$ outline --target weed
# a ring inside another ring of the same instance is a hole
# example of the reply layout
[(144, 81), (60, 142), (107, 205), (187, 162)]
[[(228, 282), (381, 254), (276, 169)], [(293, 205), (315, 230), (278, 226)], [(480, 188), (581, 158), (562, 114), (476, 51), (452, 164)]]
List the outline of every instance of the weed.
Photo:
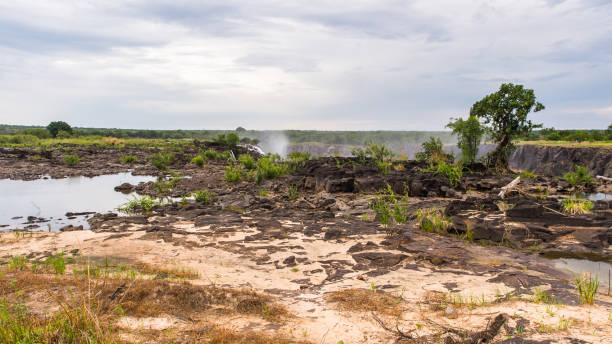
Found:
[(360, 220), (366, 222), (367, 222), (371, 219), (369, 219), (369, 215), (367, 214), (363, 214), (360, 216)]
[(144, 196), (140, 198), (135, 197), (130, 201), (119, 208), (120, 211), (127, 213), (150, 213), (154, 206), (162, 204), (156, 199), (148, 196)]
[(496, 203), (497, 206), (500, 211), (505, 212), (513, 208), (514, 208), (515, 204), (512, 204), (501, 201), (500, 201)]
[(64, 161), (65, 165), (71, 167), (77, 165), (80, 161), (80, 160), (79, 156), (75, 155), (65, 155), (64, 157)]
[(293, 272), (298, 272), (299, 270), (299, 269), (295, 267), (290, 270)]
[(212, 193), (207, 190), (198, 190), (193, 193), (195, 202), (203, 203), (207, 204), (211, 202), (213, 197), (213, 193)]
[(247, 154), (241, 154), (238, 158), (238, 160), (246, 170), (253, 170), (256, 168), (256, 164), (254, 159), (251, 155)]
[(120, 162), (124, 164), (132, 164), (137, 163), (138, 160), (136, 156), (132, 155), (126, 155), (121, 157), (120, 158)]
[(571, 319), (567, 319), (561, 318), (559, 320), (558, 330), (564, 331), (568, 330), (568, 329), (571, 324)]
[(561, 205), (564, 212), (571, 214), (588, 214), (593, 207), (594, 203), (588, 200), (584, 199), (579, 199), (572, 197), (561, 200)]
[(552, 305), (548, 304), (546, 306), (546, 312), (549, 316), (553, 317), (555, 315), (554, 311), (552, 307)]
[(150, 160), (155, 167), (160, 170), (166, 170), (170, 164), (171, 164), (174, 159), (174, 153), (160, 152), (151, 156)]
[(240, 168), (231, 165), (227, 165), (229, 166), (226, 166), (225, 179), (228, 183), (229, 182), (235, 183), (240, 181), (242, 177), (242, 174)]
[(575, 188), (580, 189), (589, 188), (595, 185), (596, 181), (590, 174), (590, 173), (586, 167), (576, 165), (574, 168), (576, 172), (570, 172), (566, 173), (563, 177), (565, 181), (569, 183)]
[(597, 293), (600, 283), (596, 274), (594, 277), (590, 274), (584, 273), (583, 275), (579, 275), (575, 277), (575, 282), (580, 298), (580, 304), (588, 304), (592, 305), (594, 302), (596, 293)]
[(192, 158), (191, 162), (197, 166), (199, 167), (203, 167), (205, 162), (205, 158), (200, 155), (196, 156), (197, 157)]
[(392, 164), (390, 162), (386, 161), (378, 161), (376, 162), (378, 170), (383, 174), (387, 174), (390, 172)]
[(293, 184), (290, 184), (288, 188), (287, 197), (291, 200), (292, 200), (296, 199), (298, 195), (297, 190), (297, 186)]
[(518, 336), (522, 336), (523, 335), (525, 330), (524, 326), (518, 325), (516, 327), (516, 333)]
[(268, 196), (268, 192), (265, 190), (263, 189), (259, 191), (259, 195), (263, 197), (264, 197)]
[(416, 211), (417, 220), (421, 229), (425, 231), (439, 233), (446, 233), (448, 229), (451, 224), (451, 220), (444, 215), (444, 208), (434, 207), (430, 208), (420, 209)]
[(366, 163), (367, 155), (366, 151), (363, 149), (358, 147), (351, 150), (351, 154), (356, 157), (358, 158), (360, 164), (362, 164), (362, 165)]
[(45, 260), (45, 264), (51, 266), (56, 274), (64, 274), (66, 266), (66, 260), (63, 253), (59, 253), (51, 257), (49, 257)]
[(12, 270), (18, 270), (20, 271), (25, 269), (27, 261), (27, 258), (24, 256), (13, 256), (10, 261), (9, 264), (9, 269)]
[(396, 194), (392, 190), (391, 186), (387, 184), (387, 188), (382, 190), (377, 193), (377, 197), (370, 202), (370, 206), (375, 212), (381, 224), (386, 227), (390, 226), (394, 223), (401, 224), (407, 222), (408, 212), (408, 196), (406, 195), (398, 199)]

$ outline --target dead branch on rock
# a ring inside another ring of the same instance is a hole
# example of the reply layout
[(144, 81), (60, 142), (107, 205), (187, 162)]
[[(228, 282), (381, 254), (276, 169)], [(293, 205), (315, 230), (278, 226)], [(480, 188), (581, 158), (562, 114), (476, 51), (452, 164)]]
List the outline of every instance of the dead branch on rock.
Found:
[(510, 191), (519, 183), (521, 178), (520, 177), (517, 177), (511, 182), (505, 186), (501, 188), (501, 190), (499, 194), (499, 197), (503, 199), (506, 193)]

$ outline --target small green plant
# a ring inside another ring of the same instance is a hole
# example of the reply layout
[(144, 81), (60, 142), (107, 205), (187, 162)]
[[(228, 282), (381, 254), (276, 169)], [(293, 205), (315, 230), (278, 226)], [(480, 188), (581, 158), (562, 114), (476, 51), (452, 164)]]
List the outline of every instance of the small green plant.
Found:
[(546, 312), (549, 316), (553, 317), (555, 315), (554, 311), (552, 307), (552, 305), (548, 304), (546, 306)]
[(268, 192), (265, 190), (263, 189), (259, 191), (259, 195), (263, 197), (264, 197), (268, 196)]
[(592, 187), (596, 184), (595, 180), (590, 174), (589, 170), (585, 167), (577, 165), (574, 167), (575, 171), (566, 173), (563, 177), (565, 181), (572, 185), (575, 189), (583, 189)]
[(297, 187), (295, 184), (291, 184), (288, 188), (287, 197), (291, 200), (292, 200), (296, 199), (298, 195), (297, 191)]
[(149, 196), (144, 196), (140, 198), (136, 197), (118, 209), (126, 213), (150, 213), (154, 206), (162, 204), (159, 201)]
[(18, 270), (20, 271), (25, 269), (27, 261), (27, 258), (24, 256), (13, 256), (10, 261), (9, 264), (9, 269), (12, 270)]
[(443, 151), (443, 145), (440, 139), (430, 136), (429, 140), (421, 144), (423, 151), (415, 154), (415, 159), (421, 161), (428, 161), (431, 163), (441, 161), (445, 162), (452, 161), (452, 155), (448, 154)]
[(125, 155), (121, 157), (120, 158), (120, 162), (124, 164), (133, 164), (137, 163), (138, 160), (136, 156), (132, 155)]
[(596, 274), (593, 278), (590, 272), (575, 277), (575, 282), (580, 298), (580, 304), (588, 304), (593, 305), (600, 283)]
[(525, 330), (524, 326), (518, 325), (516, 327), (516, 333), (518, 336), (522, 336), (523, 335)]
[(241, 154), (238, 158), (238, 160), (246, 170), (252, 170), (256, 168), (256, 164), (254, 159), (251, 155), (247, 154)]
[(66, 260), (64, 257), (64, 253), (60, 253), (50, 257), (49, 257), (45, 260), (45, 264), (51, 266), (56, 274), (64, 274), (66, 266)]
[(226, 166), (225, 176), (225, 180), (228, 182), (235, 183), (240, 181), (242, 177), (242, 175), (241, 170), (237, 167), (231, 165), (227, 165), (229, 166)]
[(535, 179), (536, 177), (536, 175), (528, 171), (522, 171), (520, 174), (521, 179)]
[(194, 199), (196, 202), (208, 204), (212, 201), (213, 194), (207, 190), (198, 190), (193, 193), (194, 197)]
[(444, 215), (444, 208), (434, 207), (430, 208), (421, 209), (417, 210), (416, 214), (418, 223), (421, 229), (425, 231), (439, 233), (446, 233), (451, 224), (451, 220)]
[(157, 169), (162, 170), (166, 170), (170, 164), (171, 164), (174, 159), (174, 153), (160, 152), (153, 155), (152, 154), (151, 161), (152, 163)]
[(370, 286), (370, 290), (374, 292), (376, 292), (377, 288), (374, 282), (371, 282)]
[(80, 160), (79, 156), (75, 155), (65, 155), (64, 157), (64, 161), (65, 165), (71, 167), (77, 165), (80, 161)]
[(205, 160), (203, 156), (199, 155), (193, 158), (192, 158), (191, 162), (197, 166), (200, 167), (204, 166)]
[(432, 172), (436, 174), (445, 176), (448, 180), (450, 185), (453, 187), (457, 187), (461, 181), (463, 174), (463, 167), (460, 165), (456, 166), (447, 163), (443, 161), (438, 161), (435, 164), (430, 162), (430, 167), (424, 170), (424, 172)]
[(588, 200), (584, 199), (579, 199), (572, 197), (565, 199), (561, 200), (561, 205), (564, 212), (571, 214), (588, 214), (593, 207), (594, 203)]
[(550, 303), (550, 297), (547, 292), (540, 288), (536, 287), (534, 290), (533, 298), (533, 302), (538, 303), (543, 303), (547, 304)]
[(365, 150), (362, 148), (358, 147), (351, 150), (351, 154), (355, 157), (357, 157), (360, 164), (365, 164), (367, 160), (367, 154)]
[(568, 329), (571, 324), (571, 319), (568, 319), (560, 318), (559, 321), (558, 329), (562, 331), (564, 331), (568, 330)]

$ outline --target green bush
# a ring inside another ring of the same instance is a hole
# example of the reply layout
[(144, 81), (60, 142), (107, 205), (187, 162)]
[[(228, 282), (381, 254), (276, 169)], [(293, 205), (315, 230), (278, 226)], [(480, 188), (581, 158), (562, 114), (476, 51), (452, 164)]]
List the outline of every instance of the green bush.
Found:
[(61, 130), (57, 133), (56, 138), (59, 139), (67, 139), (73, 136), (72, 135), (72, 134), (66, 131), (62, 130)]
[(64, 157), (64, 161), (66, 165), (71, 167), (74, 166), (79, 163), (80, 159), (79, 156), (75, 155), (65, 155)]
[(451, 224), (451, 220), (444, 215), (444, 209), (435, 207), (433, 208), (419, 209), (416, 213), (418, 223), (420, 228), (425, 231), (439, 233), (441, 234), (446, 233)]
[(528, 171), (522, 171), (520, 175), (521, 179), (535, 179), (536, 177), (536, 175)]
[(133, 155), (125, 155), (120, 158), (120, 162), (124, 164), (132, 164), (137, 163), (137, 157)]
[(575, 214), (588, 214), (593, 207), (594, 203), (588, 200), (584, 199), (568, 198), (561, 201), (562, 208), (566, 213)]
[(213, 194), (210, 192), (206, 190), (200, 190), (194, 192), (194, 200), (197, 202), (208, 204), (212, 201)]
[(595, 179), (591, 175), (586, 167), (575, 165), (575, 172), (569, 172), (564, 175), (564, 180), (569, 183), (575, 188), (580, 189), (589, 188), (595, 185), (596, 183)]
[(233, 183), (238, 182), (241, 180), (242, 176), (241, 170), (237, 167), (231, 165), (226, 166), (225, 179), (227, 182), (231, 182)]
[(200, 155), (199, 155), (195, 157), (190, 161), (194, 164), (199, 167), (202, 167), (204, 165), (205, 161), (204, 157), (203, 157)]
[(34, 145), (38, 143), (39, 141), (38, 137), (37, 137), (33, 135), (0, 135), (0, 144), (7, 144), (30, 145)]
[(208, 149), (201, 154), (206, 160), (216, 160), (220, 158), (220, 154), (216, 151), (212, 149)]
[(446, 154), (443, 150), (443, 145), (440, 139), (430, 136), (429, 140), (421, 144), (423, 151), (415, 154), (415, 159), (421, 161), (438, 162), (436, 161), (452, 162), (453, 159), (451, 154)]
[(398, 199), (397, 195), (393, 191), (387, 183), (387, 188), (378, 192), (376, 198), (370, 201), (370, 206), (376, 214), (378, 219), (383, 226), (388, 227), (394, 223), (399, 224), (406, 223), (408, 218), (408, 196), (406, 195)]
[(435, 165), (431, 163), (429, 168), (424, 170), (426, 172), (433, 172), (433, 173), (445, 176), (448, 180), (450, 185), (453, 187), (457, 187), (461, 181), (463, 172), (462, 170), (462, 166), (455, 166), (442, 161), (438, 161)]
[(162, 170), (166, 170), (168, 167), (172, 162), (174, 158), (174, 153), (160, 152), (155, 154), (150, 158), (152, 163), (157, 169)]
[(247, 154), (241, 154), (238, 159), (239, 162), (248, 170), (252, 170), (256, 168), (256, 164), (254, 159), (251, 155)]
[(287, 173), (287, 169), (285, 165), (275, 163), (276, 157), (273, 155), (269, 156), (265, 156), (261, 158), (257, 161), (257, 171), (256, 180), (257, 184), (261, 183), (264, 179), (274, 179), (279, 177)]

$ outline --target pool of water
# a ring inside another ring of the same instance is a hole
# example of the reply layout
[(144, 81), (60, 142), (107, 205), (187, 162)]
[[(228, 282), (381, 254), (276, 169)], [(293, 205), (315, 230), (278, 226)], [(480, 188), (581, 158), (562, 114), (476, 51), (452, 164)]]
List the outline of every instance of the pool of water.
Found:
[(609, 279), (612, 274), (612, 258), (586, 254), (578, 254), (555, 252), (546, 254), (543, 256), (552, 260), (555, 268), (567, 272), (572, 276), (580, 274), (589, 273), (593, 276), (597, 276), (600, 282), (600, 290), (608, 290), (610, 281)]
[[(141, 182), (155, 181), (156, 177), (146, 176), (133, 176), (130, 172), (92, 177), (73, 177), (61, 179), (41, 179), (30, 181), (21, 181), (5, 179), (0, 179), (0, 231), (8, 231), (18, 229), (53, 231), (70, 224), (75, 226), (82, 225), (88, 229), (87, 219), (92, 214), (81, 214), (68, 217), (66, 213), (78, 213), (97, 212), (102, 213), (115, 210), (119, 206), (127, 202), (132, 196), (114, 191), (114, 187), (126, 182), (136, 185)], [(29, 216), (37, 217), (32, 221), (28, 221)]]
[(587, 198), (592, 201), (605, 200), (612, 199), (612, 195), (611, 194), (601, 193), (593, 193), (587, 195)]

